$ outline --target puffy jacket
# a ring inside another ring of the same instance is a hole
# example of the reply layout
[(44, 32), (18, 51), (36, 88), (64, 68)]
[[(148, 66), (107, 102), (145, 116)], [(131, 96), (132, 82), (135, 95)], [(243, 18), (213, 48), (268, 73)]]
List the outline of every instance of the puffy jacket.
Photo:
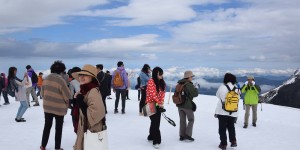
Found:
[(186, 101), (182, 104), (177, 105), (177, 107), (188, 109), (192, 110), (192, 104), (193, 98), (198, 96), (198, 92), (197, 88), (195, 88), (192, 82), (191, 82), (187, 79), (183, 79), (178, 81), (179, 84), (183, 84), (187, 83), (184, 87), (184, 96), (185, 94)]
[(248, 105), (253, 105), (258, 104), (259, 98), (258, 100), (258, 96), (261, 91), (260, 87), (258, 85), (252, 86), (248, 85), (244, 85), (242, 88), (242, 93), (246, 94), (244, 96), (244, 103)]
[(164, 92), (161, 88), (159, 91), (160, 92), (157, 92), (156, 87), (156, 86), (153, 79), (152, 78), (148, 81), (148, 85), (146, 91), (146, 103), (149, 103), (154, 102), (158, 104), (162, 104), (164, 103), (165, 91)]
[[(231, 114), (223, 109), (222, 104), (223, 102), (224, 104), (227, 95), (229, 91), (225, 85), (225, 84), (222, 84), (218, 89), (216, 95), (218, 99), (218, 102), (216, 107), (215, 114), (220, 115), (235, 117), (239, 116), (238, 115), (238, 112), (232, 112)], [(236, 92), (239, 93), (237, 86), (232, 84), (230, 81), (228, 84), (227, 82), (227, 84), (231, 90), (232, 89), (235, 87), (236, 87)]]

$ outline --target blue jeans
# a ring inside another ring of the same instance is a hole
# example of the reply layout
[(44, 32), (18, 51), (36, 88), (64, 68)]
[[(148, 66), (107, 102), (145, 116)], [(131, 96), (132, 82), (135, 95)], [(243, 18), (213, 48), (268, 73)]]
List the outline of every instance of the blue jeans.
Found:
[(28, 107), (27, 101), (20, 101), (20, 106), (18, 110), (16, 118), (19, 119), (21, 119), (23, 115), (26, 111)]

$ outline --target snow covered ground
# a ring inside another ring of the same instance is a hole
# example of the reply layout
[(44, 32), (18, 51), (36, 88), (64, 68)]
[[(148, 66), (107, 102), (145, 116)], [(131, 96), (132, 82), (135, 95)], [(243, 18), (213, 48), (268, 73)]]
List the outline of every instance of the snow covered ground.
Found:
[[(261, 107), (259, 104), (257, 128), (250, 126), (246, 129), (242, 129), (244, 111), (241, 104), (239, 116), (236, 126), (237, 140), (238, 147), (233, 149), (240, 150), (300, 150), (299, 140), (300, 132), (300, 110), (286, 107), (282, 107), (268, 104), (263, 104), (263, 111), (260, 111)], [(178, 126), (172, 127), (163, 117), (161, 121), (161, 125), (162, 143), (160, 149), (163, 150), (218, 150), (219, 139), (218, 130), (218, 120), (214, 117), (214, 112), (218, 99), (214, 96), (199, 95), (195, 100), (198, 108), (195, 114), (195, 121), (193, 135), (195, 141), (191, 143), (179, 141), (179, 118), (176, 106), (170, 100), (170, 104), (167, 104), (169, 94), (166, 94), (166, 101), (165, 106), (167, 110), (166, 115), (174, 120)], [(139, 102), (137, 100), (137, 91), (130, 91), (130, 96), (131, 100), (127, 100), (126, 107), (126, 114), (113, 114), (114, 104), (114, 94), (111, 100), (107, 100), (108, 111), (107, 118), (109, 142), (109, 148), (112, 150), (153, 150), (152, 143), (150, 143), (146, 140), (148, 133), (150, 122), (150, 118), (139, 116), (138, 111)], [(0, 107), (0, 150), (37, 150), (40, 146), (44, 122), (44, 119), (42, 106), (38, 107), (32, 107), (28, 109), (24, 116), (27, 122), (23, 123), (18, 123), (14, 120), (19, 104), (12, 98), (10, 98), (11, 105)], [(62, 147), (66, 150), (71, 150), (75, 140), (76, 136), (73, 131), (71, 118), (69, 114), (65, 116), (62, 143)], [(49, 150), (54, 149), (54, 137), (55, 125), (53, 125), (47, 148)], [(0, 103), (3, 104), (3, 99)], [(39, 103), (42, 104), (42, 99)]]

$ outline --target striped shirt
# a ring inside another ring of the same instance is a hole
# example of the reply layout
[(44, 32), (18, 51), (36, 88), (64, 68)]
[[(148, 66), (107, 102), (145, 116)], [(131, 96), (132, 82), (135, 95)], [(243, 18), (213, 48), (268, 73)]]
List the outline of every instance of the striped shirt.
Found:
[(41, 93), (41, 94), (43, 98), (43, 104), (44, 112), (53, 114), (61, 116), (66, 115), (68, 107), (69, 99), (71, 99), (71, 96), (70, 91), (65, 80), (63, 79), (61, 75), (53, 73), (49, 75), (43, 82)]

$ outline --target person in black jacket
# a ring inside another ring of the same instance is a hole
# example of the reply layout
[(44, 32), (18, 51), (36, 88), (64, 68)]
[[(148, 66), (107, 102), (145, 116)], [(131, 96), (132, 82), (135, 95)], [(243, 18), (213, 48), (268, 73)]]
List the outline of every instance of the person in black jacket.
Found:
[(97, 78), (100, 84), (99, 89), (101, 93), (102, 98), (105, 108), (105, 112), (107, 113), (106, 101), (106, 97), (109, 95), (110, 91), (110, 90), (109, 86), (108, 86), (110, 82), (109, 83), (108, 77), (103, 71), (103, 66), (102, 64), (98, 64), (97, 66), (96, 64), (97, 72), (98, 70)]
[(111, 93), (111, 83), (112, 77), (110, 73), (111, 72), (107, 70), (105, 76), (106, 74), (108, 82), (109, 92), (107, 100), (108, 99), (113, 99), (110, 97)]
[(140, 77), (137, 77), (137, 84), (135, 88), (138, 90), (138, 100), (140, 101), (141, 94), (141, 90), (140, 85), (141, 87), (141, 82)]

